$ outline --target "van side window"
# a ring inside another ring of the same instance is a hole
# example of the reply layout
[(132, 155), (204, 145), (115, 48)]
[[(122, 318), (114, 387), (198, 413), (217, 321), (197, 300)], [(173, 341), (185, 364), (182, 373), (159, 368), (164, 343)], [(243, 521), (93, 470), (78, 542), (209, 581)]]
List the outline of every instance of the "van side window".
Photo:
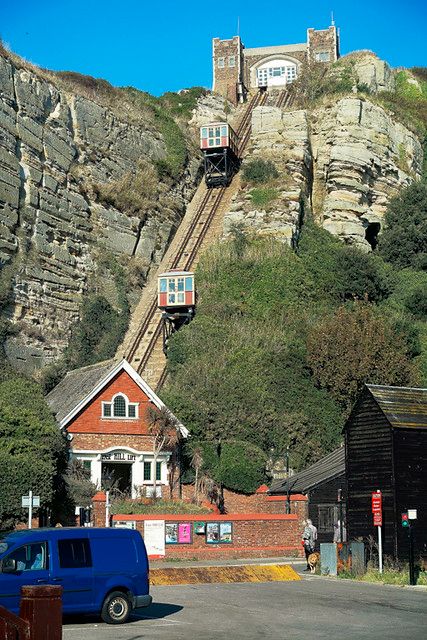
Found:
[(85, 538), (80, 539), (70, 539), (58, 540), (59, 563), (61, 568), (77, 568), (92, 567), (92, 561), (89, 540)]
[(16, 572), (45, 569), (48, 569), (48, 558), (45, 543), (33, 543), (20, 547), (3, 560), (5, 566), (10, 565), (11, 560), (16, 562)]

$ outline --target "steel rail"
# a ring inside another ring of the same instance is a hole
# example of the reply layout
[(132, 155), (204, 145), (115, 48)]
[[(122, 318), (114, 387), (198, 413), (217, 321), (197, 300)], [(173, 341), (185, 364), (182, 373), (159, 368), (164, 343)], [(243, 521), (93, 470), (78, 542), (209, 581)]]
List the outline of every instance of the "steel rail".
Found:
[[(201, 223), (202, 214), (206, 213), (207, 206), (213, 194), (209, 189), (198, 206), (195, 214), (182, 239), (171, 263), (171, 269), (176, 268), (185, 254), (189, 251), (182, 270), (190, 269), (205, 238), (226, 191), (226, 187), (222, 187), (214, 195), (213, 201), (207, 212), (206, 219)], [(251, 127), (250, 122), (252, 111), (256, 106), (265, 104), (267, 97), (266, 93), (256, 92), (248, 105), (236, 131), (238, 135), (242, 137), (242, 141), (240, 145), (239, 154), (243, 152), (249, 139)], [(133, 359), (144, 336), (157, 311), (157, 296), (154, 296), (147, 312), (128, 353), (127, 359)], [(159, 319), (137, 368), (138, 373), (142, 372), (148, 362), (161, 333), (161, 323)], [(190, 240), (194, 238), (194, 231), (199, 224), (204, 224), (191, 249), (188, 247)], [(164, 367), (157, 385), (158, 390), (163, 385), (167, 375), (167, 369)]]

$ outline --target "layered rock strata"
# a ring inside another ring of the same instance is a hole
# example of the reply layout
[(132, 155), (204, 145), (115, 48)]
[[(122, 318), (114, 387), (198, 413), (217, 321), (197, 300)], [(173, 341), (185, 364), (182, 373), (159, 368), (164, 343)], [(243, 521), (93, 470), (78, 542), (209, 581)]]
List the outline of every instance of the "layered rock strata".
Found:
[(16, 275), (13, 281), (11, 301), (5, 312), (19, 329), (19, 335), (9, 337), (6, 344), (7, 355), (13, 364), (27, 372), (47, 364), (61, 352), (67, 343), (71, 326), (78, 320), (83, 297), (92, 279), (102, 291), (104, 284), (114, 303), (114, 294), (111, 290), (112, 273), (99, 268), (99, 258), (109, 254), (117, 255), (127, 269), (137, 263), (142, 284), (151, 264), (160, 260), (194, 190), (198, 162), (191, 163), (183, 178), (166, 194), (172, 206), (154, 206), (140, 216), (100, 203), (90, 185), (107, 184), (136, 174), (141, 160), (149, 165), (166, 157), (165, 141), (150, 122), (131, 123), (124, 112), (122, 119), (111, 110), (83, 96), (69, 94), (30, 68), (18, 68), (6, 57), (0, 56), (0, 265), (11, 264)]
[[(307, 195), (310, 182), (311, 168), (307, 114), (302, 110), (286, 112), (276, 107), (265, 106), (255, 108), (252, 117), (252, 129), (251, 144), (243, 162), (248, 164), (251, 160), (260, 159), (273, 162), (279, 174), (268, 186), (262, 185), (256, 186), (244, 183), (243, 189), (238, 193), (224, 220), (224, 235), (228, 235), (236, 225), (241, 228), (265, 236), (271, 236), (289, 244), (294, 244), (298, 234), (302, 212), (303, 200)], [(270, 194), (271, 199), (265, 207), (253, 205), (258, 197), (266, 191), (267, 200)]]

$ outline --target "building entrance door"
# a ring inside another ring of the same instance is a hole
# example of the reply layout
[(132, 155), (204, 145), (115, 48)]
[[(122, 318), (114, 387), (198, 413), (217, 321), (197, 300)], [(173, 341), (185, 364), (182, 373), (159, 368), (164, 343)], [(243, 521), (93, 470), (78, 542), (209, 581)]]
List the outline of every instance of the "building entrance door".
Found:
[(108, 462), (102, 462), (102, 484), (105, 490), (116, 489), (123, 493), (131, 495), (132, 488), (132, 484), (131, 480), (132, 476), (132, 464)]

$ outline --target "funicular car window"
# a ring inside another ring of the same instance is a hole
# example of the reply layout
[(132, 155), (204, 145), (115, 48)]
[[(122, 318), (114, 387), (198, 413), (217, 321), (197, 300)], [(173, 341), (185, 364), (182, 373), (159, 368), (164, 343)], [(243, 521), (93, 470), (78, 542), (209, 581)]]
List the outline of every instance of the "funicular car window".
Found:
[(90, 545), (88, 539), (83, 538), (81, 539), (72, 539), (58, 540), (58, 544), (59, 560), (61, 568), (78, 568), (91, 567), (92, 563)]
[(184, 279), (185, 278), (181, 277), (177, 279), (178, 287), (178, 291), (184, 291)]
[(221, 129), (221, 135), (223, 136), (227, 136), (227, 128), (226, 126), (222, 126)]
[(188, 291), (192, 291), (193, 289), (193, 279), (190, 277), (186, 277), (185, 280), (185, 290)]
[(202, 139), (206, 139), (208, 136), (207, 128), (205, 127), (203, 128), (202, 129)]
[(166, 292), (167, 290), (167, 282), (166, 278), (161, 278), (160, 281), (160, 292)]
[(174, 278), (170, 278), (169, 281), (169, 291), (174, 292), (175, 290), (175, 280)]

